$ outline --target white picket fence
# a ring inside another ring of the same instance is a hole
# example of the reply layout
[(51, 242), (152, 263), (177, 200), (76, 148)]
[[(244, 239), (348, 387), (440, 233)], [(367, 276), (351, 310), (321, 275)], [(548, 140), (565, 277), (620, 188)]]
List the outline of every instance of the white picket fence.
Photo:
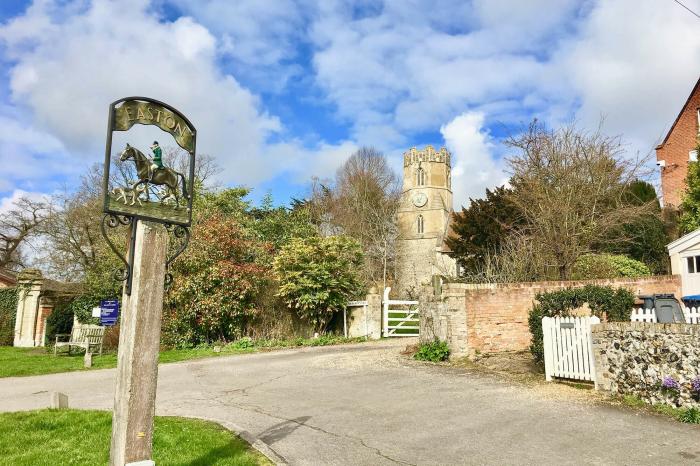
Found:
[[(632, 310), (630, 321), (633, 322), (644, 322), (657, 323), (657, 318), (655, 309), (636, 308)], [(687, 324), (700, 324), (700, 308), (692, 307), (681, 307)]]
[(384, 337), (412, 337), (419, 336), (420, 332), (420, 311), (418, 308), (419, 301), (405, 300), (389, 300), (389, 293), (391, 288), (387, 287), (384, 292), (383, 301), (383, 331), (382, 333)]
[(591, 381), (595, 382), (595, 370), (591, 336), (591, 325), (600, 323), (600, 318), (594, 317), (546, 317), (542, 319), (543, 338), (546, 380), (551, 381), (553, 377), (577, 380)]

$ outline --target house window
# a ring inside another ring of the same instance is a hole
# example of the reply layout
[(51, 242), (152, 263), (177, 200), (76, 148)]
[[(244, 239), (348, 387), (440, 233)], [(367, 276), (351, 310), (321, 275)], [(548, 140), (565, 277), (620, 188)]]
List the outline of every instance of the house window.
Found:
[(697, 162), (698, 160), (698, 151), (696, 150), (691, 150), (693, 151), (689, 151), (689, 161), (692, 162)]
[(425, 183), (425, 172), (422, 168), (418, 168), (417, 173), (417, 185), (419, 186), (423, 186)]
[(418, 215), (417, 220), (417, 233), (419, 234), (423, 234), (424, 232), (424, 220), (422, 215)]
[(692, 274), (696, 273), (700, 273), (700, 256), (692, 256), (690, 257), (686, 257), (687, 269), (687, 273)]

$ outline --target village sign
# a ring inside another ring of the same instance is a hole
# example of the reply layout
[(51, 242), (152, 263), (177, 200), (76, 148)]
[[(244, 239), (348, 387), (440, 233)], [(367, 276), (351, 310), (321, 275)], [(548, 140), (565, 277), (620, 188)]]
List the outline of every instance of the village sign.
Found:
[[(189, 240), (189, 226), (191, 225), (196, 143), (196, 129), (184, 115), (168, 104), (146, 97), (128, 97), (116, 101), (109, 105), (108, 126), (104, 163), (103, 192), (103, 209), (102, 232), (110, 247), (126, 266), (118, 272), (117, 278), (126, 282), (125, 292), (130, 295), (133, 272), (133, 257), (122, 255), (112, 242), (106, 232), (105, 227), (113, 228), (122, 225), (131, 226), (130, 251), (134, 247), (136, 224), (138, 220), (161, 223), (181, 241), (180, 246), (166, 262), (166, 268), (186, 247)], [(164, 164), (162, 147), (156, 140), (147, 148), (139, 148), (129, 142), (122, 148), (117, 148), (118, 156), (113, 157), (112, 137), (115, 131), (129, 131), (135, 124), (156, 126), (172, 136), (176, 144), (186, 152), (187, 166), (184, 174)], [(169, 272), (166, 276), (166, 285), (173, 281)]]

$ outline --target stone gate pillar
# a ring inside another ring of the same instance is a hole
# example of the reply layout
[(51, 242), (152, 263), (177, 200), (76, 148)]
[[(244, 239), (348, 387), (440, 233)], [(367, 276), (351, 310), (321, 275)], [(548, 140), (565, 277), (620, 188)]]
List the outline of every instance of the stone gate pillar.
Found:
[[(35, 269), (26, 269), (18, 275), (18, 287), (19, 291), (15, 324), (14, 341), (13, 345), (16, 347), (31, 347), (43, 345), (43, 338), (42, 335), (37, 336), (37, 330), (41, 327), (41, 332), (43, 332), (43, 322), (40, 322), (40, 297), (42, 285), (42, 275), (40, 271)], [(42, 339), (37, 345), (38, 337)]]

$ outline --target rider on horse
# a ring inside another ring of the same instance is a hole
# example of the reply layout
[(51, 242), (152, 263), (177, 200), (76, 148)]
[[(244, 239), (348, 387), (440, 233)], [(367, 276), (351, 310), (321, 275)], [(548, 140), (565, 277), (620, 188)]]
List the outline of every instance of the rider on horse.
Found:
[(158, 141), (154, 141), (151, 147), (150, 147), (153, 152), (154, 156), (153, 158), (153, 162), (150, 167), (150, 171), (149, 182), (153, 182), (153, 177), (157, 170), (165, 168), (162, 162), (162, 150), (159, 145)]

